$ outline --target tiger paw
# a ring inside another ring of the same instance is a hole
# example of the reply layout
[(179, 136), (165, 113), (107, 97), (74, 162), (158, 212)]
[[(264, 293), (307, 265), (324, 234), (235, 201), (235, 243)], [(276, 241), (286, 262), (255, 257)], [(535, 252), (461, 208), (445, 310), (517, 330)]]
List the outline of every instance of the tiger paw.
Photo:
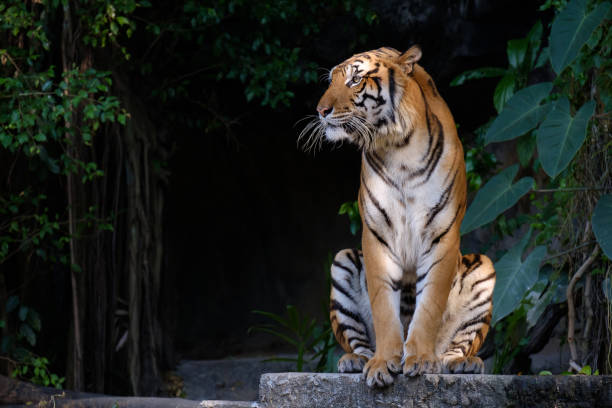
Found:
[(365, 356), (363, 356), (353, 353), (347, 353), (342, 356), (338, 362), (338, 373), (355, 373), (362, 372), (364, 367), (368, 360)]
[(458, 357), (444, 361), (445, 369), (450, 373), (457, 374), (461, 373), (472, 374), (484, 374), (484, 364), (481, 358), (474, 356), (470, 356), (468, 357)]
[(401, 372), (401, 361), (399, 356), (394, 356), (387, 360), (374, 356), (366, 364), (363, 371), (367, 386), (371, 388), (382, 388), (391, 385), (394, 380), (393, 375)]
[(437, 357), (433, 354), (423, 354), (417, 355), (407, 356), (404, 361), (403, 368), (403, 375), (412, 377), (420, 374), (442, 373), (442, 366)]

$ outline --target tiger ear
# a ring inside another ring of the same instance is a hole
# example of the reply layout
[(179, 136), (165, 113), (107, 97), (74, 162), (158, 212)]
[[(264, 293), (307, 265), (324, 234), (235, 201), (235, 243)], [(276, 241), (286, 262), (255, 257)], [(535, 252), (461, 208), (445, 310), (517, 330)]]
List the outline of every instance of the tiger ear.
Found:
[(422, 53), (421, 49), (418, 45), (414, 45), (405, 52), (398, 57), (398, 62), (400, 66), (403, 70), (406, 75), (412, 73), (414, 64), (420, 60)]

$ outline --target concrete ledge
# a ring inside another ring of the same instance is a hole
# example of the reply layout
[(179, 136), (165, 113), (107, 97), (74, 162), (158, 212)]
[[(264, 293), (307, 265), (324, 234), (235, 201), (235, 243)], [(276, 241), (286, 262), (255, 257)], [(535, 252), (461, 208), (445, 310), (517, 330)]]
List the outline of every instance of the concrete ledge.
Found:
[(475, 408), (481, 407), (612, 407), (612, 376), (513, 376), (491, 375), (426, 375), (414, 378), (399, 376), (391, 387), (383, 390), (371, 390), (367, 387), (359, 374), (278, 373), (261, 375), (259, 407), (294, 408), (319, 407), (323, 408), (366, 407), (434, 407), (438, 408), (463, 407)]

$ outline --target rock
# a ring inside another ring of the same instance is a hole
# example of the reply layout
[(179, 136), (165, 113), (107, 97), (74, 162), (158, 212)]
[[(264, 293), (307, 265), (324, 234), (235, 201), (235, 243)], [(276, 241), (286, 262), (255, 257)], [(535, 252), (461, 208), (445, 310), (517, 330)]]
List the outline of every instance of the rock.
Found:
[[(265, 357), (257, 358), (242, 358), (218, 360), (184, 360), (180, 362), (176, 372), (183, 379), (184, 389), (187, 398), (194, 400), (233, 400), (250, 401), (257, 400), (260, 377), (263, 373), (284, 372), (295, 369), (295, 363), (282, 361), (266, 361)], [(288, 355), (275, 356), (289, 358), (296, 356)]]
[(372, 390), (367, 387), (359, 374), (278, 373), (261, 375), (259, 407), (294, 408), (319, 407), (323, 408), (366, 407), (434, 407), (438, 408), (465, 407), (475, 408), (512, 406), (517, 407), (601, 407), (612, 406), (612, 376), (516, 376), (494, 375), (426, 375), (414, 378), (396, 377), (396, 382), (389, 388), (382, 390)]

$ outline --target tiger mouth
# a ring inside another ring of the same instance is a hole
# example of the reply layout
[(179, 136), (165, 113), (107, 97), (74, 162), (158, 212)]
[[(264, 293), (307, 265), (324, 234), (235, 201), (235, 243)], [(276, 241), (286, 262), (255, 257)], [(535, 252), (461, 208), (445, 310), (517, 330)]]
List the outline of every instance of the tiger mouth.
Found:
[(337, 124), (327, 123), (326, 126), (327, 128), (334, 129), (340, 128), (348, 134), (351, 134), (355, 132), (355, 127), (350, 125), (349, 123)]

